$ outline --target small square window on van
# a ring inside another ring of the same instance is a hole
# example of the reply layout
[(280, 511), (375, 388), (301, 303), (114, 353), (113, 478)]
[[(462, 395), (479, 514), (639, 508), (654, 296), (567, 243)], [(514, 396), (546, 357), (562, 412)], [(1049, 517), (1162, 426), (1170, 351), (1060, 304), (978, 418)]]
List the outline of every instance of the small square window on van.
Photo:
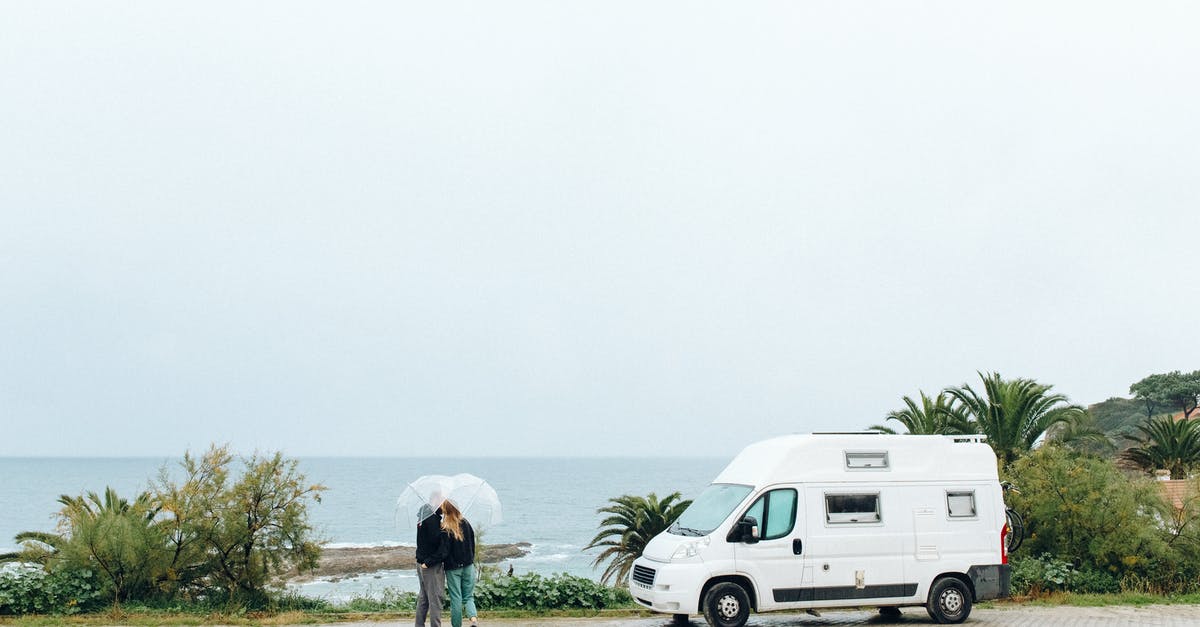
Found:
[(976, 516), (975, 496), (973, 491), (947, 491), (947, 503), (948, 515), (953, 518), (967, 518)]
[(878, 494), (825, 494), (827, 522), (833, 524), (873, 523), (880, 522), (881, 518)]
[(855, 469), (880, 470), (887, 469), (889, 464), (888, 455), (887, 451), (846, 451), (845, 455), (846, 469)]

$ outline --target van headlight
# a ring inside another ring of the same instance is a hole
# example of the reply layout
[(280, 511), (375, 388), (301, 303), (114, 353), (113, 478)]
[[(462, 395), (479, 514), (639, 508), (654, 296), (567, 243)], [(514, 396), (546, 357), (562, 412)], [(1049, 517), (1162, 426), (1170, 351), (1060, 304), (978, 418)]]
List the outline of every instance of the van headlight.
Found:
[(698, 557), (702, 549), (708, 546), (711, 539), (707, 536), (701, 539), (680, 544), (673, 553), (671, 557), (672, 560), (683, 560)]

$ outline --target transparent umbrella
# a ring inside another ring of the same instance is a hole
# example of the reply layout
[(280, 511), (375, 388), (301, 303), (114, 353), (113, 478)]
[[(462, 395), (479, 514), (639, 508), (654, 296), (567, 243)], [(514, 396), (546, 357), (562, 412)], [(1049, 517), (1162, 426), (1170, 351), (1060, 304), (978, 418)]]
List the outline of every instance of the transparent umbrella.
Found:
[(398, 527), (406, 530), (415, 529), (417, 524), (434, 513), (446, 499), (452, 501), (476, 530), (483, 531), (502, 522), (502, 510), (500, 501), (495, 491), (487, 481), (471, 474), (461, 473), (452, 476), (440, 475), (424, 475), (408, 483), (397, 500), (396, 522)]

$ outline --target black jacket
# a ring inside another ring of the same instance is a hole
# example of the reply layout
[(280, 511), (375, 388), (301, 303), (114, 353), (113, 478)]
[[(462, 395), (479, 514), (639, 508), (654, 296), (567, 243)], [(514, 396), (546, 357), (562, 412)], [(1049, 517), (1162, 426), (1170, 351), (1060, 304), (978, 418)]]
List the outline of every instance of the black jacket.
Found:
[(462, 568), (473, 564), (475, 552), (475, 538), (473, 530), (469, 522), (463, 518), (462, 524), (463, 540), (458, 540), (446, 533), (448, 548), (448, 554), (444, 561), (446, 570)]
[(431, 566), (444, 562), (450, 549), (447, 535), (441, 528), (441, 514), (439, 509), (437, 512), (431, 512), (429, 516), (419, 523), (417, 529), (417, 545), (415, 555), (416, 563)]

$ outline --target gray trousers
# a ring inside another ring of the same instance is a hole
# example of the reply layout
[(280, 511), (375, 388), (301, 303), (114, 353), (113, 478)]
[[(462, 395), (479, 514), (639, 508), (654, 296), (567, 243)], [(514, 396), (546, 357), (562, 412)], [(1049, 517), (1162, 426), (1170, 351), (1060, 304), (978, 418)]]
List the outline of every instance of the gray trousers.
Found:
[(439, 563), (424, 569), (418, 563), (417, 574), (419, 582), (419, 590), (416, 608), (415, 627), (424, 627), (426, 617), (428, 614), (430, 627), (441, 627), (441, 616), (444, 602), (446, 581), (443, 564)]

